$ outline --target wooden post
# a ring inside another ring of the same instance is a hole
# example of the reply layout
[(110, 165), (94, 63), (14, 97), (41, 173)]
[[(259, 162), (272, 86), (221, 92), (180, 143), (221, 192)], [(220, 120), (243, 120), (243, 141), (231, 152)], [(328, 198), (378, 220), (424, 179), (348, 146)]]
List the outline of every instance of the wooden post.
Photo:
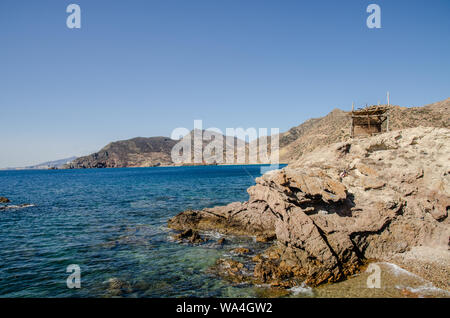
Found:
[(387, 101), (389, 107), (390, 105), (390, 94), (388, 90), (387, 95)]
[(352, 102), (352, 106), (351, 121), (351, 129), (350, 134), (352, 139), (354, 136), (354, 119), (353, 115), (354, 109), (354, 102)]
[(389, 131), (389, 111), (386, 116), (387, 116), (387, 120), (386, 129), (388, 133)]

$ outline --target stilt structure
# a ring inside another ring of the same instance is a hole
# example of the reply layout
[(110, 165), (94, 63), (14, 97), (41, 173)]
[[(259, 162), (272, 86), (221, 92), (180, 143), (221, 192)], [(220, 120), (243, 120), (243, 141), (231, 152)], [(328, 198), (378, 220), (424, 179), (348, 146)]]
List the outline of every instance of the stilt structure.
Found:
[(389, 131), (389, 115), (388, 113), (389, 107), (384, 105), (379, 105), (367, 106), (361, 109), (354, 111), (354, 106), (352, 103), (351, 122), (351, 136), (352, 138), (360, 136), (370, 136), (376, 134), (382, 133), (382, 124), (387, 120), (386, 131)]

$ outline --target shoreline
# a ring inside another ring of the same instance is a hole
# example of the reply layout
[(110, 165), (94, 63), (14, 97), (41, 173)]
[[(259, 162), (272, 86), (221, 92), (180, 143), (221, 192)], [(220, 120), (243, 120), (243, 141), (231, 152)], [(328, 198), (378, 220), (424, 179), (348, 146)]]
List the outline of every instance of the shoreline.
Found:
[(408, 271), (433, 283), (438, 288), (450, 292), (450, 284), (448, 280), (450, 276), (450, 269), (448, 265), (450, 264), (450, 251), (440, 248), (435, 248), (423, 246), (413, 247), (413, 248), (405, 253), (397, 254), (389, 258), (389, 261)]
[[(255, 163), (250, 164), (246, 163), (246, 164), (204, 164), (194, 165), (196, 164), (190, 165), (169, 165), (147, 166), (141, 166), (135, 167), (131, 166), (127, 167), (113, 167), (91, 168), (61, 168), (51, 169), (53, 168), (45, 169), (31, 169), (23, 168), (0, 169), (0, 172), (5, 171), (46, 171), (53, 170), (57, 171), (76, 170), (93, 170), (116, 169), (123, 169), (146, 168), (167, 168), (172, 167), (176, 168), (180, 167), (214, 167), (214, 166), (218, 167), (241, 166), (270, 166), (273, 164)], [(277, 165), (283, 166), (288, 165), (288, 163), (280, 163)]]

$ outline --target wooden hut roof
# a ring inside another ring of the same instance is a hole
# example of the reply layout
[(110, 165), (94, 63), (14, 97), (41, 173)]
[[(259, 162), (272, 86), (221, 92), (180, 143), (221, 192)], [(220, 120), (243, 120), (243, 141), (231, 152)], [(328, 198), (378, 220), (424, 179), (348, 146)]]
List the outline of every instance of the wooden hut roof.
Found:
[(370, 106), (360, 109), (353, 111), (352, 110), (352, 115), (361, 116), (369, 116), (373, 115), (374, 116), (378, 116), (383, 115), (388, 111), (389, 107), (381, 105), (373, 105), (375, 106)]

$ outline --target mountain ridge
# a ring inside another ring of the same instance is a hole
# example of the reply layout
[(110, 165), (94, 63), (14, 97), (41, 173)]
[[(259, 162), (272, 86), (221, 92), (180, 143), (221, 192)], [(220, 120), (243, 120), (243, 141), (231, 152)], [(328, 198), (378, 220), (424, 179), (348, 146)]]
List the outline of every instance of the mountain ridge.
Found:
[[(97, 152), (90, 155), (78, 158), (63, 167), (72, 169), (81, 168), (143, 167), (176, 165), (171, 158), (171, 149), (180, 141), (160, 136), (158, 137), (136, 137), (131, 139), (112, 142), (107, 145)], [(280, 163), (289, 163), (296, 160), (305, 153), (310, 152), (318, 147), (350, 139), (350, 112), (335, 108), (323, 117), (309, 119), (297, 126), (291, 128), (287, 131), (279, 134)], [(450, 98), (441, 101), (422, 106), (411, 107), (389, 106), (390, 120), (390, 130), (397, 130), (421, 126), (450, 128)], [(246, 159), (245, 163), (262, 163), (258, 158), (251, 158), (248, 154), (249, 144), (245, 143)], [(210, 143), (203, 141), (202, 150)], [(267, 146), (271, 148), (270, 137)], [(236, 144), (236, 137), (234, 143)]]

